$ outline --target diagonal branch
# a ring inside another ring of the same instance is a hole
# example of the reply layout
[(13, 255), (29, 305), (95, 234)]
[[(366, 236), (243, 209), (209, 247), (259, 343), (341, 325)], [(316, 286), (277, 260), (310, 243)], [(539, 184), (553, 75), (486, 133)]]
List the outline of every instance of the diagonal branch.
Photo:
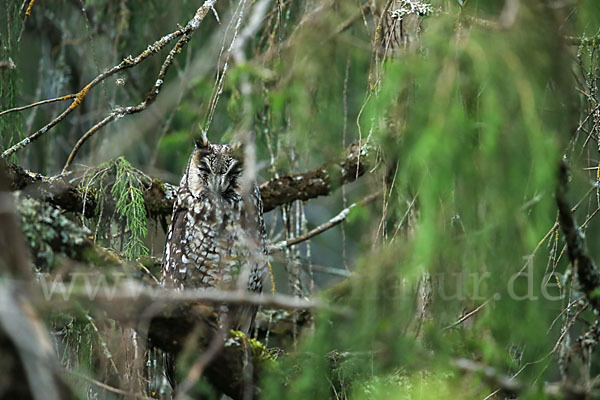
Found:
[(193, 18), (183, 27), (171, 33), (164, 36), (149, 46), (136, 57), (129, 56), (124, 59), (117, 65), (110, 68), (99, 75), (91, 81), (76, 95), (72, 104), (53, 120), (40, 129), (3, 152), (0, 157), (5, 158), (20, 150), (43, 135), (65, 118), (82, 103), (84, 99), (92, 88), (107, 78), (123, 70), (131, 68), (140, 63), (148, 57), (157, 53), (163, 49), (166, 45), (176, 38), (190, 34), (197, 29), (204, 18), (213, 7), (217, 0), (206, 0), (202, 6), (197, 10)]
[(370, 203), (380, 196), (382, 192), (380, 191), (368, 196), (359, 202), (353, 203), (329, 220), (306, 233), (290, 239), (281, 241), (268, 247), (271, 253), (283, 250), (287, 248), (307, 240), (324, 232), (338, 225), (346, 220), (351, 210), (357, 206), (362, 206)]
[(332, 160), (311, 171), (301, 174), (294, 174), (272, 179), (261, 185), (260, 190), (263, 201), (265, 213), (276, 207), (297, 200), (303, 201), (330, 194), (334, 190), (346, 183), (353, 182), (372, 166), (367, 159), (368, 149), (366, 145), (354, 144), (347, 148), (345, 157), (341, 160)]
[(103, 127), (109, 123), (126, 115), (134, 114), (144, 110), (155, 101), (164, 82), (165, 77), (175, 57), (190, 40), (194, 30), (184, 34), (177, 43), (171, 50), (165, 59), (162, 65), (154, 85), (147, 95), (144, 101), (137, 106), (127, 107), (119, 107), (114, 110), (105, 118), (90, 129), (81, 137), (72, 150), (63, 168), (63, 174), (67, 171), (79, 149), (90, 137)]
[(573, 216), (571, 207), (567, 199), (568, 179), (568, 166), (564, 160), (560, 163), (558, 183), (556, 191), (556, 201), (559, 213), (559, 224), (565, 236), (568, 256), (576, 271), (576, 275), (578, 282), (590, 303), (596, 310), (600, 310), (600, 297), (598, 291), (600, 284), (600, 273), (593, 260), (587, 254), (585, 249), (584, 238)]

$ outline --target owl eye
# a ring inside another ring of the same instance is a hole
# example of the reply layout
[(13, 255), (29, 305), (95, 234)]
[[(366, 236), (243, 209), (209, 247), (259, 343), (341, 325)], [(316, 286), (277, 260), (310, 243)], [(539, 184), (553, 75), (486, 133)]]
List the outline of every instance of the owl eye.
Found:
[(211, 170), (207, 167), (200, 165), (199, 167), (198, 165), (198, 170), (203, 173), (207, 174), (211, 173)]
[(233, 177), (237, 177), (241, 175), (242, 171), (241, 166), (237, 165), (230, 170), (229, 175)]
[(209, 174), (212, 173), (212, 169), (210, 165), (207, 161), (206, 159), (200, 159), (202, 160), (198, 163), (197, 167), (199, 171), (205, 174)]
[(240, 162), (236, 161), (230, 167), (226, 173), (226, 175), (230, 176), (231, 177), (236, 178), (240, 176), (242, 172), (242, 165)]

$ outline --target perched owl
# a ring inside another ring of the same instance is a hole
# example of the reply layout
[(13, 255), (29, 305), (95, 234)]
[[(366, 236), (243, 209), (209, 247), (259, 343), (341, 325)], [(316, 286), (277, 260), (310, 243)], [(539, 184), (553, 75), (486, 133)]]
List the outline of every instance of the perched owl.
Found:
[[(180, 184), (166, 241), (162, 279), (165, 286), (179, 288), (205, 288), (234, 289), (246, 284), (248, 291), (262, 292), (262, 279), (265, 269), (267, 251), (262, 201), (257, 185), (253, 181), (244, 194), (242, 190), (243, 154), (240, 148), (234, 149), (228, 145), (209, 144), (206, 140), (198, 140)], [(229, 321), (231, 327), (248, 332), (254, 318), (256, 308), (246, 308), (244, 313)], [(248, 279), (240, 285), (239, 276)]]
[[(266, 267), (267, 251), (262, 201), (257, 185), (253, 182), (249, 185), (242, 185), (243, 155), (239, 150), (227, 145), (210, 144), (205, 140), (199, 140), (189, 160), (179, 187), (166, 242), (162, 275), (162, 285), (180, 289), (214, 288), (228, 290), (237, 289), (244, 286), (249, 290), (258, 293), (262, 292), (262, 280)], [(257, 308), (249, 305), (235, 310), (222, 305), (219, 314), (221, 325), (228, 321), (228, 327), (249, 333)], [(165, 353), (165, 373), (171, 385), (175, 389), (174, 370), (174, 355)]]

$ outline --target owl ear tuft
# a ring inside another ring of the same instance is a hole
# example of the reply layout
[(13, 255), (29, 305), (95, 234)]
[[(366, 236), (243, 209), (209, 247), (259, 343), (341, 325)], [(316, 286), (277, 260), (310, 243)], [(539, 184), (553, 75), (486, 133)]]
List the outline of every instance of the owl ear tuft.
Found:
[(195, 142), (196, 148), (200, 149), (204, 149), (208, 148), (209, 144), (209, 143), (206, 137), (204, 135), (201, 137), (196, 139)]
[(244, 146), (241, 142), (236, 142), (231, 145), (231, 155), (232, 157), (240, 162), (243, 162), (244, 158)]

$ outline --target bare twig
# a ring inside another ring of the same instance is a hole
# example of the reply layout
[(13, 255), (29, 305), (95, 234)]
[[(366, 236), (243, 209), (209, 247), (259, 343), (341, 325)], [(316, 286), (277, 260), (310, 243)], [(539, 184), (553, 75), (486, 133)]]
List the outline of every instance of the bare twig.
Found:
[(284, 240), (270, 246), (269, 245), (269, 250), (271, 253), (283, 250), (287, 248), (307, 240), (343, 222), (347, 217), (352, 209), (357, 206), (363, 206), (373, 201), (383, 193), (380, 191), (370, 195), (358, 202), (350, 205), (328, 221), (324, 223), (304, 234), (288, 240)]
[(166, 57), (162, 65), (154, 85), (143, 102), (136, 106), (125, 107), (121, 107), (114, 110), (106, 117), (101, 121), (91, 128), (81, 137), (72, 150), (63, 168), (63, 173), (65, 173), (70, 165), (81, 146), (100, 129), (109, 123), (126, 115), (133, 114), (143, 111), (154, 102), (160, 91), (169, 68), (173, 62), (174, 58), (189, 41), (196, 28), (184, 34)]
[[(198, 28), (201, 22), (214, 5), (217, 0), (206, 0), (202, 6), (197, 10), (193, 18), (183, 27), (163, 37), (149, 46), (136, 57), (128, 56), (117, 65), (110, 68), (99, 75), (91, 81), (76, 95), (72, 104), (57, 117), (40, 129), (3, 152), (1, 157), (5, 158), (20, 150), (43, 135), (61, 121), (81, 104), (91, 89), (102, 81), (120, 71), (131, 68), (144, 60), (150, 56), (155, 54), (162, 50), (166, 45), (176, 38), (190, 34)], [(162, 86), (162, 81), (158, 86)], [(123, 109), (133, 108), (127, 107)]]
[(453, 328), (458, 326), (470, 318), (486, 306), (491, 300), (490, 298), (483, 303), (474, 309), (460, 317), (458, 320), (442, 329), (442, 332)]
[(134, 108), (132, 107), (122, 107), (114, 110), (106, 117), (91, 128), (79, 139), (73, 148), (65, 163), (63, 167), (62, 174), (66, 173), (68, 168), (82, 145), (92, 136), (99, 130), (106, 125), (114, 120), (119, 118), (128, 113), (128, 109)]
[(0, 112), (0, 116), (13, 112), (21, 111), (38, 106), (45, 104), (61, 101), (68, 100), (76, 97), (78, 95), (76, 94), (70, 94), (52, 99), (48, 99), (36, 102), (25, 106), (17, 107)]

